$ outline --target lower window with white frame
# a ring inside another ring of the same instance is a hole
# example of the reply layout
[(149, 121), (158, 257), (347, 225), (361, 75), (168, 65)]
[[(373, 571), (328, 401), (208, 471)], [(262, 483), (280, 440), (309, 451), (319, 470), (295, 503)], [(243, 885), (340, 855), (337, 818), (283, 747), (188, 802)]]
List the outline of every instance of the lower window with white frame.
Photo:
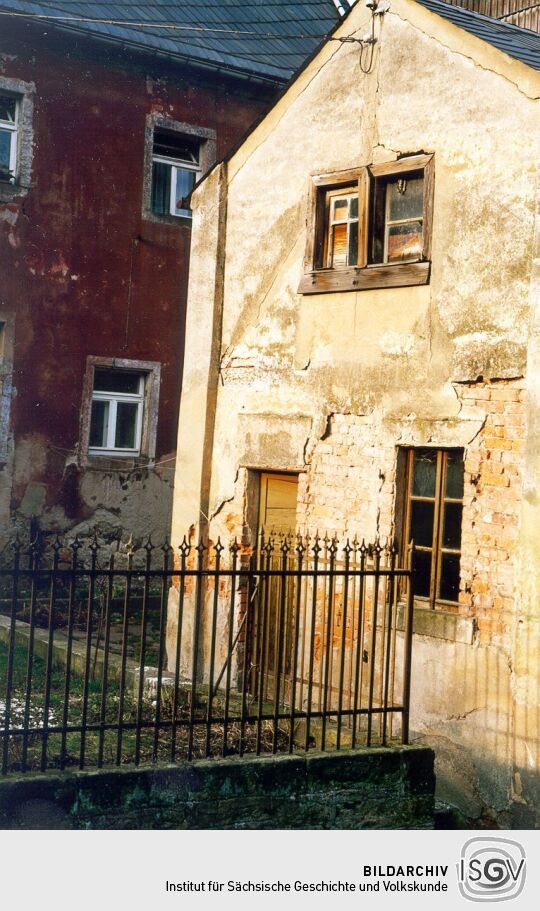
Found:
[(102, 455), (131, 457), (140, 455), (143, 419), (146, 374), (139, 372), (97, 367), (94, 372), (88, 451), (90, 455)]

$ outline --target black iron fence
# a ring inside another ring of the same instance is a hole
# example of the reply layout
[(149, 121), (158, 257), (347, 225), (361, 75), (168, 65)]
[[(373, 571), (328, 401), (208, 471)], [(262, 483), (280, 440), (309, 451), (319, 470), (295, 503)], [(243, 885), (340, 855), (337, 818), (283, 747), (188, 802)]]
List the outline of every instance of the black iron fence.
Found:
[(9, 565), (0, 568), (0, 763), (2, 773), (72, 767), (80, 768), (232, 755), (336, 749), (408, 741), (412, 630), (412, 570), (398, 566), (396, 547), (318, 537), (262, 536), (255, 553), (237, 543), (183, 543), (177, 551), (149, 543), (136, 550), (130, 545), (114, 553), (94, 542), (14, 544)]

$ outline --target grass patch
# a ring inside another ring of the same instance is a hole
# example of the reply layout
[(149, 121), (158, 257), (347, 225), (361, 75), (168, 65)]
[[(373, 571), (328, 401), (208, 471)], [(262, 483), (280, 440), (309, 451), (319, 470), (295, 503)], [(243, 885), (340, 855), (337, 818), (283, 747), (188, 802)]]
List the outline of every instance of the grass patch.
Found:
[[(120, 725), (121, 694), (119, 684), (110, 680), (104, 694), (101, 675), (89, 680), (86, 694), (82, 677), (72, 672), (66, 697), (66, 669), (57, 665), (52, 668), (48, 698), (46, 691), (46, 661), (39, 655), (33, 656), (30, 691), (27, 690), (28, 658), (27, 646), (17, 643), (14, 654), (9, 729), (27, 728), (28, 734), (8, 734), (8, 772), (80, 766), (82, 753), (84, 767), (165, 761), (188, 758), (191, 735), (186, 724), (191, 714), (191, 688), (182, 688), (178, 692), (173, 750), (173, 725), (174, 700), (171, 689), (163, 687), (159, 708), (159, 718), (167, 727), (156, 727), (157, 699), (147, 692), (139, 705), (138, 695), (126, 684)], [(275, 732), (272, 722), (241, 725), (237, 722), (228, 724), (225, 756), (255, 751), (259, 739), (261, 752), (273, 752), (275, 738), (277, 751), (288, 751), (288, 725), (281, 723)], [(223, 755), (224, 721), (206, 722), (208, 695), (198, 693), (193, 715), (197, 721), (191, 739), (192, 758)], [(0, 756), (3, 749), (5, 720), (8, 653), (6, 644), (0, 642)], [(212, 718), (220, 718), (224, 713), (224, 702), (219, 693), (213, 701)], [(99, 724), (114, 725), (113, 729), (79, 731), (69, 730), (83, 724), (84, 718), (87, 725)], [(229, 714), (239, 714), (239, 697), (232, 693)], [(138, 731), (121, 727), (136, 723), (139, 714), (141, 721), (150, 724)], [(66, 726), (66, 734), (51, 733), (46, 729)]]

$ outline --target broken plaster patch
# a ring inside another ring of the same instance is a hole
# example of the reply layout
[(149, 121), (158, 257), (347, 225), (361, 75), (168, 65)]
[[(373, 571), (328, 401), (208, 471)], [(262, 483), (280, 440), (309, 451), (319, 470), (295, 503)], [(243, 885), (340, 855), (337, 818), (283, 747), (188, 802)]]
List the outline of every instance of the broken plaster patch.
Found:
[(18, 208), (14, 209), (8, 206), (2, 206), (0, 209), (0, 220), (5, 222), (11, 226), (14, 227), (18, 219), (19, 212)]
[(404, 334), (394, 331), (388, 331), (381, 336), (379, 344), (382, 354), (391, 357), (397, 357), (408, 356), (412, 354), (415, 344), (415, 336), (412, 334)]
[(21, 514), (28, 518), (41, 515), (43, 511), (46, 499), (47, 491), (47, 485), (40, 483), (32, 482), (27, 485), (19, 510)]

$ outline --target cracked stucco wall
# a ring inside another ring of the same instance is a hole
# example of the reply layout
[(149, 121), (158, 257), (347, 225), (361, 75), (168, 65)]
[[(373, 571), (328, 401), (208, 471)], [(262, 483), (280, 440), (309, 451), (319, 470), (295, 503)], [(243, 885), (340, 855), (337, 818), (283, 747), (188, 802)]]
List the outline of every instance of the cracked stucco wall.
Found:
[[(539, 575), (540, 395), (537, 179), (540, 75), (407, 0), (393, 0), (380, 26), (373, 73), (362, 74), (356, 45), (328, 43), (229, 162), (218, 167), (196, 193), (185, 368), (173, 526), (173, 544), (192, 526), (209, 529), (212, 538), (244, 533), (251, 509), (249, 476), (259, 470), (299, 471), (298, 524), (370, 537), (394, 532), (397, 445), (459, 446), (466, 450), (466, 486), (460, 612), (466, 634), (452, 640), (430, 635), (415, 636), (414, 728), (438, 746), (440, 794), (469, 819), (493, 817), (505, 825), (529, 825), (540, 803), (540, 658)], [(303, 296), (296, 293), (302, 273), (311, 176), (388, 160), (422, 150), (436, 156), (431, 280), (428, 286)], [(363, 36), (367, 30), (368, 11), (355, 7), (338, 34)]]

